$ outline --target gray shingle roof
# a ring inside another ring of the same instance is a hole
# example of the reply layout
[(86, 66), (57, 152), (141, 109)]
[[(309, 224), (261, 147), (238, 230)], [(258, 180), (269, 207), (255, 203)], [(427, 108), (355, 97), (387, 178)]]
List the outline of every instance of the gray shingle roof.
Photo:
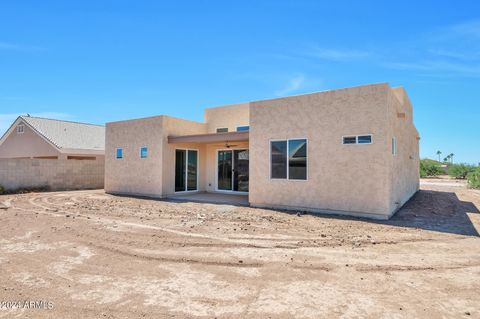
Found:
[(59, 120), (42, 118), (27, 116), (19, 116), (22, 120), (31, 126), (39, 133), (59, 148), (66, 149), (105, 150), (105, 127), (98, 125)]

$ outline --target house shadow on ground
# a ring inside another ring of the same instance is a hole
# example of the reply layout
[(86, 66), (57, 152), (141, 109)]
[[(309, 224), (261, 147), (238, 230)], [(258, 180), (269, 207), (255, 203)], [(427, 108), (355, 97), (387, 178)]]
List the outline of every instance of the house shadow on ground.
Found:
[(380, 221), (377, 223), (388, 225), (417, 228), (427, 230), (469, 236), (479, 236), (478, 231), (480, 224), (474, 225), (469, 215), (474, 214), (480, 214), (479, 210), (474, 203), (466, 201), (461, 201), (454, 192), (447, 192), (427, 190), (419, 190), (389, 221)]

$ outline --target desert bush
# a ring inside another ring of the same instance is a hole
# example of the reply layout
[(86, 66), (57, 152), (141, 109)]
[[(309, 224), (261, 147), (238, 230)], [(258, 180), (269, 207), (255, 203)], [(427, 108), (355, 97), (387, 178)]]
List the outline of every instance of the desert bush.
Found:
[(439, 165), (432, 161), (427, 159), (422, 159), (420, 162), (420, 176), (423, 177), (436, 176), (440, 175), (444, 173), (444, 171)]
[(468, 185), (471, 189), (472, 188), (480, 189), (480, 166), (478, 166), (474, 171), (470, 172), (467, 176)]
[(448, 167), (448, 174), (453, 177), (459, 179), (465, 179), (469, 173), (475, 170), (475, 167), (471, 165), (465, 164), (453, 164)]

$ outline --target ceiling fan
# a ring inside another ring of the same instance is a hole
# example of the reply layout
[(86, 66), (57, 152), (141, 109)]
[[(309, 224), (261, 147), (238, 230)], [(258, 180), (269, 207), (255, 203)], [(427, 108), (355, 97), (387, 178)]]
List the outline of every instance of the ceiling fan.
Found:
[(239, 145), (235, 145), (229, 144), (227, 141), (225, 144), (226, 149), (227, 148), (238, 146)]

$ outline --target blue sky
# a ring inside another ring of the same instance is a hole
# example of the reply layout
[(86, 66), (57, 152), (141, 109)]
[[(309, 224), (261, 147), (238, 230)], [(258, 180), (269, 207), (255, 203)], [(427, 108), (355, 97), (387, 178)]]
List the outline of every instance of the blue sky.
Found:
[(202, 121), (204, 107), (387, 81), (393, 86), (404, 85), (414, 106), (415, 123), (421, 135), (421, 157), (436, 157), (435, 153), (439, 148), (444, 154), (455, 153), (455, 161), (480, 163), (480, 1), (465, 1), (281, 1), (104, 1), (42, 1), (2, 0), (0, 4), (0, 130), (4, 131), (19, 113), (98, 123), (161, 114), (166, 114)]

